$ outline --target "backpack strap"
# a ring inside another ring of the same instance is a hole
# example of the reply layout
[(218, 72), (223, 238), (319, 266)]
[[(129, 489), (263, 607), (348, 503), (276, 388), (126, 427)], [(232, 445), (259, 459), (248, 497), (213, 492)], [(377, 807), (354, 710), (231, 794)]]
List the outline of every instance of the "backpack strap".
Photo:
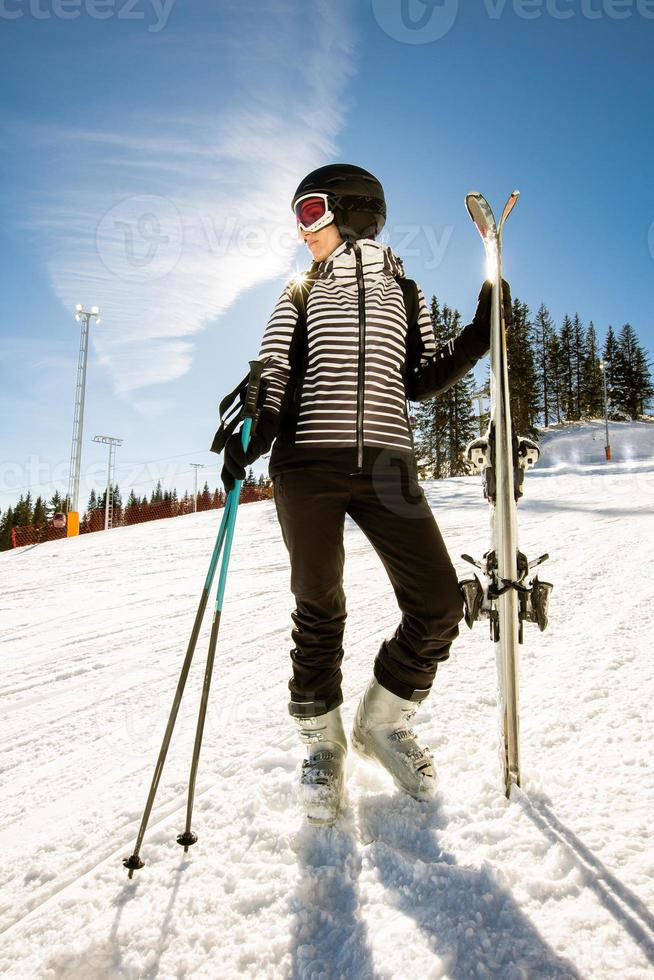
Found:
[(419, 305), (418, 287), (415, 281), (397, 275), (396, 280), (402, 290), (407, 320), (407, 329), (405, 345), (405, 356), (403, 370), (403, 377), (408, 397), (411, 401), (411, 388), (413, 369), (418, 365), (424, 349), (424, 343), (418, 323)]
[(297, 282), (291, 287), (291, 299), (298, 312), (298, 319), (294, 331), (289, 350), (289, 361), (296, 388), (303, 381), (308, 359), (307, 322), (307, 306), (310, 293), (317, 278), (317, 271), (315, 262), (311, 269)]
[[(245, 418), (246, 403), (249, 385), (253, 375), (249, 371), (239, 384), (221, 400), (219, 407), (220, 425), (214, 436), (210, 451), (220, 454), (223, 450), (227, 441), (241, 421)], [(265, 379), (261, 378), (256, 408), (260, 408), (263, 402), (266, 384)], [(256, 411), (254, 415), (250, 432), (254, 436), (260, 412)]]
[(402, 291), (406, 313), (408, 330), (410, 330), (418, 324), (419, 299), (417, 285), (415, 281), (401, 276), (395, 276), (396, 280)]
[(309, 296), (317, 277), (316, 262), (311, 269), (306, 273), (295, 283), (291, 286), (291, 299), (298, 312), (299, 318), (302, 322), (304, 331), (306, 328), (307, 305)]

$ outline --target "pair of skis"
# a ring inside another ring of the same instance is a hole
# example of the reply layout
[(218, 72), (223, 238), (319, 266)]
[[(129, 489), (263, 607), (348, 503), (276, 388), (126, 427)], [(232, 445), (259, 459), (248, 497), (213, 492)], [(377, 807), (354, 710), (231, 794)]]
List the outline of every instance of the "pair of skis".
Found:
[(491, 317), (490, 412), (486, 435), (467, 446), (467, 457), (474, 469), (482, 474), (485, 494), (491, 509), (491, 548), (479, 562), (466, 555), (461, 556), (478, 569), (474, 577), (460, 582), (464, 602), (466, 623), (470, 628), (478, 618), (488, 618), (496, 655), (500, 733), (500, 757), (503, 785), (507, 798), (513, 785), (520, 786), (518, 646), (522, 642), (524, 621), (536, 622), (541, 630), (545, 629), (551, 584), (531, 576), (531, 571), (549, 557), (545, 554), (530, 564), (518, 548), (517, 502), (522, 493), (525, 471), (539, 459), (538, 445), (527, 437), (515, 437), (511, 418), (506, 329), (503, 314), (501, 252), (503, 225), (519, 199), (517, 189), (508, 198), (498, 226), (490, 205), (479, 192), (466, 195), (466, 207), (481, 236), (486, 252), (488, 278), (493, 282)]

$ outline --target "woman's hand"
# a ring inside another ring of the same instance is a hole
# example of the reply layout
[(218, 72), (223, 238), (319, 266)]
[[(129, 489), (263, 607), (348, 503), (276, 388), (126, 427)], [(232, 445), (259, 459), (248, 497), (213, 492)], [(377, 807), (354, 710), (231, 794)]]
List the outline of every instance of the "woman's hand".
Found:
[[(486, 334), (490, 344), (491, 310), (491, 301), (493, 284), (488, 280), (484, 280), (479, 294), (477, 307), (473, 321), (474, 326)], [(502, 278), (502, 298), (505, 324), (507, 331), (512, 326), (512, 302), (510, 288), (508, 282)]]
[(279, 414), (264, 410), (260, 414), (255, 431), (251, 438), (247, 450), (243, 449), (241, 433), (233, 433), (226, 441), (224, 451), (224, 463), (221, 474), (221, 478), (226, 491), (229, 492), (234, 486), (236, 480), (243, 480), (246, 475), (245, 467), (251, 464), (262, 455), (268, 452), (277, 433), (280, 419)]

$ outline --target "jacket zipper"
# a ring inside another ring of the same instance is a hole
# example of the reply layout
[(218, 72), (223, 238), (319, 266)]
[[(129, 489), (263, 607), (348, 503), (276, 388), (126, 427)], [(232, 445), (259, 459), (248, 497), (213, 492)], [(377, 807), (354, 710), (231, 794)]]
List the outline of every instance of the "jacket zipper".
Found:
[(357, 465), (359, 473), (363, 467), (363, 436), (364, 402), (365, 360), (365, 284), (363, 274), (361, 252), (360, 247), (354, 244), (358, 290), (358, 325), (359, 331), (358, 335), (359, 341), (358, 364), (357, 399)]

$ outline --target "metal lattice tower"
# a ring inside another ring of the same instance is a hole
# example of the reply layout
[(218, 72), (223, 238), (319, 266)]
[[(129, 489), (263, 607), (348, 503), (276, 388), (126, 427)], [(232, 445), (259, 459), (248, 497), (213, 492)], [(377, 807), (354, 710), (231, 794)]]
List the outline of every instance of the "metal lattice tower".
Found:
[(66, 511), (79, 512), (79, 489), (80, 479), (84, 408), (88, 351), (89, 326), (91, 317), (95, 317), (96, 323), (100, 323), (99, 310), (97, 305), (86, 311), (79, 303), (76, 308), (76, 319), (82, 323), (79, 353), (72, 442), (69, 475), (68, 497)]
[(107, 485), (105, 497), (105, 518), (104, 529), (106, 530), (113, 527), (113, 513), (114, 509), (113, 488), (114, 467), (115, 459), (115, 448), (122, 444), (123, 440), (117, 438), (104, 436), (100, 435), (95, 437), (92, 441), (109, 445), (109, 459), (108, 466)]

